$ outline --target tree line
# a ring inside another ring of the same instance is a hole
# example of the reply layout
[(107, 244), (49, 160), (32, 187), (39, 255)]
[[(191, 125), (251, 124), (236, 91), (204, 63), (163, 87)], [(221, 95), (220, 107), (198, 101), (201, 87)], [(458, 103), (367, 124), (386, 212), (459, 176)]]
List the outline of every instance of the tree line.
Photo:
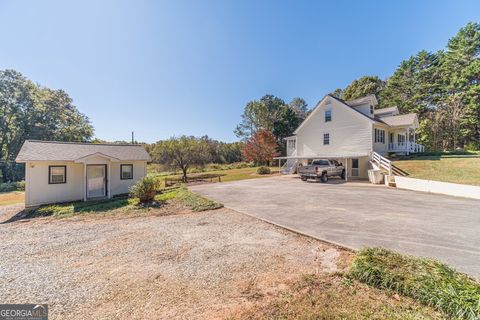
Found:
[(23, 167), (15, 164), (14, 160), (23, 143), (26, 139), (71, 141), (87, 141), (93, 136), (93, 128), (88, 118), (77, 110), (68, 94), (62, 90), (55, 90), (44, 87), (29, 80), (20, 73), (13, 70), (0, 70), (0, 181), (15, 181), (23, 176)]
[[(446, 49), (433, 52), (423, 50), (400, 63), (392, 75), (384, 81), (377, 76), (364, 76), (354, 81), (343, 89), (339, 88), (330, 93), (344, 100), (351, 100), (375, 93), (379, 101), (379, 108), (397, 106), (401, 114), (410, 113), (418, 113), (420, 126), (417, 132), (418, 142), (425, 145), (427, 149), (434, 151), (441, 150), (453, 150), (460, 148), (476, 150), (480, 148), (480, 23), (468, 23), (465, 27), (461, 28), (455, 36), (448, 41)], [(273, 95), (266, 95), (260, 99), (247, 103), (243, 111), (241, 122), (234, 131), (241, 140), (253, 142), (261, 140), (266, 141), (265, 136), (271, 134), (277, 143), (276, 154), (285, 152), (284, 138), (291, 135), (308, 113), (307, 105), (303, 99), (295, 98), (288, 104)], [(260, 137), (254, 135), (261, 130), (265, 130)], [(267, 143), (263, 147), (270, 150), (271, 146)]]
[(378, 76), (366, 76), (354, 81), (344, 89), (336, 89), (332, 94), (342, 99), (347, 100), (355, 99), (369, 94), (376, 94), (381, 107), (397, 106), (401, 113), (417, 113), (419, 117), (420, 127), (417, 135), (419, 143), (423, 144), (430, 150), (453, 150), (460, 148), (476, 150), (480, 149), (480, 23), (468, 23), (465, 27), (461, 28), (455, 36), (448, 41), (446, 49), (435, 52), (430, 52), (423, 50), (401, 62), (391, 77), (383, 81)]

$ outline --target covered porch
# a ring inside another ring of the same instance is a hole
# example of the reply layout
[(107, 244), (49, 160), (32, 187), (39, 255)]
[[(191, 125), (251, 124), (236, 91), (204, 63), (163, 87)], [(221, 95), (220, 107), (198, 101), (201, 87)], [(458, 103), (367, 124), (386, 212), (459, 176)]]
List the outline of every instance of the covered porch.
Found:
[(388, 152), (396, 152), (409, 154), (410, 153), (420, 153), (426, 151), (423, 145), (417, 143), (416, 138), (416, 128), (412, 126), (406, 127), (399, 127), (388, 130)]

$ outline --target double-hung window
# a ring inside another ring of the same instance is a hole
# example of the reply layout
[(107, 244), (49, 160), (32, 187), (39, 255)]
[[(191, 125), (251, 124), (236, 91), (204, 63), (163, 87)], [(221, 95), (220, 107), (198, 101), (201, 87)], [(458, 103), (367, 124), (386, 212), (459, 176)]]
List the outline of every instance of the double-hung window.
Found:
[(332, 111), (330, 110), (326, 110), (325, 113), (325, 122), (328, 122), (332, 121)]
[(323, 136), (323, 144), (325, 145), (329, 145), (330, 139), (329, 133), (324, 133)]
[(131, 164), (122, 164), (120, 165), (121, 171), (121, 177), (120, 175), (121, 180), (124, 180), (133, 179), (133, 165)]
[(63, 166), (58, 165), (60, 166), (49, 166), (49, 184), (62, 184), (66, 183), (66, 166), (62, 165)]
[(375, 143), (380, 143), (384, 144), (385, 142), (385, 130), (375, 128), (374, 130), (375, 134)]

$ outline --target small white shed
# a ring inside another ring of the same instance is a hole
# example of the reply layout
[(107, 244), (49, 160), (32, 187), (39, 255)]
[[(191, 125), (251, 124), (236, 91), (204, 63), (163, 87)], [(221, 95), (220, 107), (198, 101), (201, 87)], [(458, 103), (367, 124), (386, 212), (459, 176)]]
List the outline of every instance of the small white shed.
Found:
[(45, 204), (83, 200), (83, 201), (107, 198), (128, 193), (129, 187), (146, 175), (147, 163), (152, 160), (144, 147), (139, 145), (77, 143), (50, 141), (27, 140), (23, 145), (16, 159), (17, 163), (25, 163), (25, 206), (30, 207)]

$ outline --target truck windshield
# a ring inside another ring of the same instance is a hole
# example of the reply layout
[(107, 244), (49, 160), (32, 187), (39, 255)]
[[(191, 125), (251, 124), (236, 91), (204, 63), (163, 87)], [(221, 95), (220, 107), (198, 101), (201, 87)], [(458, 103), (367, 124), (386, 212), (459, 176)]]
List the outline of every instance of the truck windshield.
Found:
[(328, 166), (329, 164), (328, 160), (314, 160), (312, 163), (312, 165), (319, 165)]

